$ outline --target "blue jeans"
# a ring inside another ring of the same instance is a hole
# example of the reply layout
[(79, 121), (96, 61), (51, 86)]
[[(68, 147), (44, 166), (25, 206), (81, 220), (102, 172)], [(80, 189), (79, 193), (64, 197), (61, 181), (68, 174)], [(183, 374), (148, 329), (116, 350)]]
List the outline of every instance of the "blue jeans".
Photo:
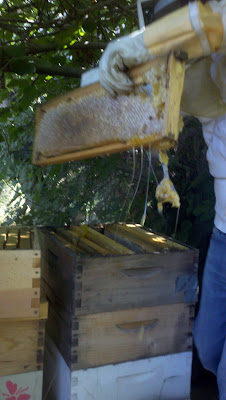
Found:
[(210, 243), (204, 272), (202, 292), (199, 312), (194, 325), (194, 339), (199, 355), (201, 361), (204, 367), (214, 373), (217, 377), (220, 400), (226, 400), (226, 234), (214, 228)]

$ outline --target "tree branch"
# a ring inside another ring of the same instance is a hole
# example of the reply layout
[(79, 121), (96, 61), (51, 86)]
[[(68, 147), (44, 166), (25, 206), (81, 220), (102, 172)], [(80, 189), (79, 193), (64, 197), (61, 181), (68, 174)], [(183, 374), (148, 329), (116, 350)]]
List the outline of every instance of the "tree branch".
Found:
[[(34, 41), (27, 44), (27, 48), (26, 55), (32, 55), (40, 53), (53, 51), (58, 50), (60, 50), (59, 47), (59, 43), (55, 42), (56, 43), (50, 43), (42, 44)], [(79, 50), (89, 50), (104, 49), (108, 43), (104, 42), (90, 42), (86, 43), (82, 42), (77, 42), (72, 45), (67, 46), (66, 50), (70, 49)], [(62, 49), (61, 50), (63, 50), (64, 45), (62, 45)]]
[(36, 69), (36, 73), (39, 74), (43, 74), (53, 76), (62, 76), (76, 78), (80, 78), (83, 72), (85, 72), (85, 69), (80, 68), (76, 68), (68, 66), (63, 66), (53, 65), (49, 67), (44, 66), (40, 63), (35, 61), (34, 64)]
[(88, 13), (93, 12), (94, 12), (99, 9), (101, 9), (105, 7), (108, 7), (112, 5), (116, 5), (122, 1), (120, 0), (107, 0), (103, 1), (99, 1), (92, 6), (88, 7), (85, 9), (81, 9), (77, 11), (78, 15), (90, 14)]
[(18, 35), (21, 35), (22, 31), (22, 30), (17, 28), (16, 26), (8, 24), (5, 23), (0, 21), (0, 27), (4, 30), (5, 30), (9, 31)]
[[(54, 76), (60, 76), (76, 78), (80, 78), (83, 72), (85, 72), (85, 68), (78, 68), (65, 65), (66, 66), (61, 66), (52, 64), (48, 65), (42, 64), (41, 60), (34, 58), (32, 59), (35, 70), (33, 73)], [(13, 70), (15, 69), (10, 65), (10, 61), (4, 65), (0, 65), (0, 71), (1, 69), (2, 71), (4, 67), (4, 72), (13, 72), (17, 73), (17, 70)]]

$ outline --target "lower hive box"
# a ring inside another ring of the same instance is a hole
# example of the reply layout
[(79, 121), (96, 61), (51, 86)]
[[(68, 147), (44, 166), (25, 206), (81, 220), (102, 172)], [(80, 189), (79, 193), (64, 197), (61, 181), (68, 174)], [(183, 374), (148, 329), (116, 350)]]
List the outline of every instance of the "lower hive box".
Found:
[(127, 310), (110, 312), (86, 315), (77, 317), (71, 317), (71, 324), (67, 323), (50, 303), (49, 310), (49, 316), (46, 327), (46, 331), (56, 345), (71, 370), (77, 370), (111, 364), (115, 364), (123, 362), (169, 354), (173, 354), (181, 352), (191, 351), (192, 343), (193, 305), (183, 303), (139, 308)]
[(40, 304), (40, 316), (35, 318), (17, 318), (19, 319), (10, 318), (0, 319), (0, 377), (4, 377), (10, 375), (26, 373), (33, 371), (39, 371), (43, 369), (44, 340), (45, 336), (45, 326), (48, 310), (48, 303), (46, 302)]
[(82, 370), (72, 371), (68, 366), (54, 343), (47, 334), (46, 336), (45, 357), (43, 383), (43, 398), (49, 400), (142, 400), (189, 400), (192, 356), (192, 352), (186, 352), (126, 362), (115, 365), (110, 365)]
[(93, 229), (87, 226), (72, 227), (68, 230), (64, 229), (51, 230), (45, 229), (40, 233), (40, 239), (43, 257), (42, 268), (43, 287), (49, 299), (49, 316), (46, 328), (48, 334), (60, 351), (70, 370), (77, 370), (167, 354), (191, 351), (192, 326), (194, 314), (194, 303), (196, 295), (196, 277), (197, 251), (158, 235), (137, 225), (121, 225), (107, 225)]

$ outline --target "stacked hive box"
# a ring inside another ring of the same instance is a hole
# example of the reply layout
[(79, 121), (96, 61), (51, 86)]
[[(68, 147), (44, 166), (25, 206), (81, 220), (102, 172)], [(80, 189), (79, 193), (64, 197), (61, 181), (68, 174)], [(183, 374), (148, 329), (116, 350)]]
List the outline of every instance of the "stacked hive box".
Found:
[[(153, 233), (136, 225), (108, 225), (94, 230), (87, 226), (73, 227), (69, 229), (42, 230), (41, 237), (43, 256), (42, 274), (45, 290), (50, 301), (47, 333), (65, 360), (71, 378), (74, 371), (111, 364), (189, 351), (191, 347), (191, 336), (194, 307), (194, 283), (195, 279), (194, 266), (197, 261), (197, 252)], [(64, 393), (67, 387), (64, 379)], [(51, 377), (51, 371), (46, 374)]]
[(37, 239), (37, 235), (27, 227), (20, 227), (0, 227), (0, 268), (1, 272), (0, 287), (0, 395), (4, 396), (4, 394), (11, 398), (15, 399), (23, 394), (25, 399), (40, 400), (42, 395), (42, 378), (45, 323), (47, 316), (47, 303), (40, 302), (40, 266), (41, 254)]

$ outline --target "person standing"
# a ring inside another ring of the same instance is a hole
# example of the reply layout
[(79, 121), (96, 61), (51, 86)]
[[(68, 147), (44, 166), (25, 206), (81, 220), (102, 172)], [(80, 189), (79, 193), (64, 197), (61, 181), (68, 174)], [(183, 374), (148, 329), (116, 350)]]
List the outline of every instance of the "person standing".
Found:
[[(194, 327), (194, 339), (201, 362), (206, 369), (213, 372), (217, 378), (220, 400), (226, 400), (226, 60), (225, 49), (221, 49), (221, 53), (199, 60), (186, 69), (185, 87), (182, 102), (182, 110), (187, 113), (195, 115), (202, 123), (204, 138), (208, 147), (207, 156), (210, 172), (214, 179), (214, 186), (216, 199), (214, 227), (210, 243), (204, 272), (200, 308)], [(151, 57), (144, 43), (142, 30), (119, 40), (109, 43), (100, 61), (100, 84), (112, 95), (129, 92), (132, 87), (131, 80), (125, 75), (126, 68), (131, 68), (149, 60)], [(208, 3), (218, 7), (225, 6), (225, 0), (217, 1)], [(161, 17), (165, 14), (162, 12)]]

